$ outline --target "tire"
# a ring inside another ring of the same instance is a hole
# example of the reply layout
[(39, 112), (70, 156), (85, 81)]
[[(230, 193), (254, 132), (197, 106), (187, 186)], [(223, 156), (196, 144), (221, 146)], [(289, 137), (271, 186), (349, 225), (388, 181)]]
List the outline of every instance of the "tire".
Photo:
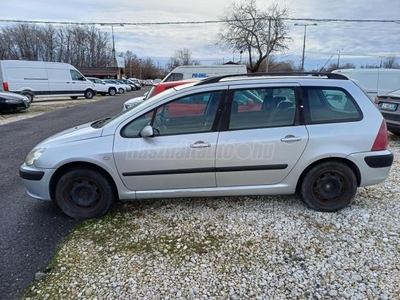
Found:
[(84, 95), (86, 99), (92, 99), (94, 96), (94, 91), (90, 89), (86, 90)]
[(56, 185), (55, 198), (56, 203), (66, 215), (72, 218), (79, 219), (86, 219), (97, 218), (105, 214), (113, 204), (115, 200), (115, 195), (114, 190), (110, 182), (101, 174), (91, 169), (81, 168), (68, 171), (61, 176)]
[(351, 204), (357, 189), (357, 180), (353, 171), (346, 164), (336, 161), (330, 161), (318, 164), (309, 170), (305, 175), (300, 185), (299, 191), (299, 195), (303, 202), (309, 207), (317, 211), (326, 212), (335, 212)]
[(124, 94), (125, 92), (125, 90), (123, 88), (119, 88), (118, 90), (120, 94)]
[(75, 96), (71, 96), (70, 98), (75, 100), (76, 99), (79, 97)]
[(28, 91), (24, 91), (20, 94), (28, 98), (29, 102), (32, 103), (34, 98), (34, 94), (32, 92)]
[(111, 96), (115, 96), (117, 92), (115, 88), (110, 88), (109, 91), (109, 95)]

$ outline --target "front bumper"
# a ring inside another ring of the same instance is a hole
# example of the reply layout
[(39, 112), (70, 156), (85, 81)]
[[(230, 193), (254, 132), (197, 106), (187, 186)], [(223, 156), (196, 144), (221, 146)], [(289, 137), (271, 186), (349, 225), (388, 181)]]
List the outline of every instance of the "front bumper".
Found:
[(32, 197), (37, 199), (51, 201), (50, 188), (50, 181), (56, 169), (40, 169), (34, 166), (28, 166), (24, 163), (20, 168), (19, 173), (22, 180), (27, 190), (28, 195)]

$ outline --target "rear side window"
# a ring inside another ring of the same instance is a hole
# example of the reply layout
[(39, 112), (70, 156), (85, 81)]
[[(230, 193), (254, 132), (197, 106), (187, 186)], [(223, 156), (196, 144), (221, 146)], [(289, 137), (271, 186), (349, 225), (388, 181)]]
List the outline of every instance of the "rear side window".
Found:
[(357, 121), (362, 119), (362, 114), (356, 102), (349, 93), (342, 89), (333, 87), (303, 87), (303, 94), (305, 118), (305, 122), (308, 124), (343, 122)]

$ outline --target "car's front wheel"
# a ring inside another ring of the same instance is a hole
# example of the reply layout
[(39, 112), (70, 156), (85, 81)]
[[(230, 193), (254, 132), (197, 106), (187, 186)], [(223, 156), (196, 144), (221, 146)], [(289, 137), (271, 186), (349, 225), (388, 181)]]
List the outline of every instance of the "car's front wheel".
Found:
[(326, 161), (328, 162), (323, 162), (313, 167), (307, 172), (302, 180), (298, 191), (300, 197), (305, 204), (316, 211), (331, 212), (337, 211), (351, 204), (357, 189), (357, 179), (352, 169), (344, 163), (336, 161)]
[(86, 99), (92, 99), (94, 96), (94, 91), (90, 89), (86, 90), (84, 95)]
[(88, 219), (100, 217), (107, 212), (115, 201), (115, 193), (112, 185), (106, 177), (100, 173), (94, 170), (85, 168), (79, 168), (70, 170), (63, 174), (56, 184), (55, 201), (64, 213), (72, 218), (79, 219)]

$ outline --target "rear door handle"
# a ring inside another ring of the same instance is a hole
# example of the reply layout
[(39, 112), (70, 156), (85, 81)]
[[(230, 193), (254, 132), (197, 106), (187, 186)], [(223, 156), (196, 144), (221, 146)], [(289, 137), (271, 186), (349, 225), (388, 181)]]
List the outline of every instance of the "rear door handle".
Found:
[(210, 145), (212, 144), (208, 143), (202, 141), (199, 141), (195, 142), (196, 143), (190, 145), (191, 148), (195, 148), (197, 149), (202, 148), (206, 148), (212, 146)]
[(288, 135), (286, 136), (285, 137), (280, 139), (281, 142), (291, 143), (299, 141), (303, 140), (302, 139), (300, 136)]

